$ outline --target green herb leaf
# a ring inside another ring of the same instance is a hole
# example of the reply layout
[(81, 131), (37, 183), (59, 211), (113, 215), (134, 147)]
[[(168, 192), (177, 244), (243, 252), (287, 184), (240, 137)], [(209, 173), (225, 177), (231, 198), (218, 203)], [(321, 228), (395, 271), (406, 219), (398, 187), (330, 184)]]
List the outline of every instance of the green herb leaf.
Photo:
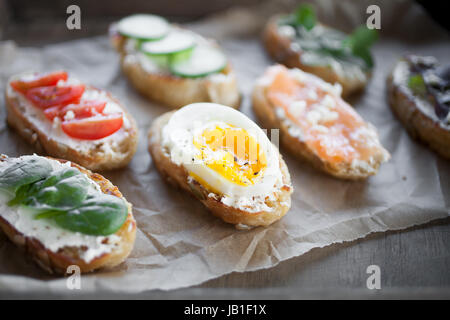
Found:
[(117, 232), (125, 222), (128, 214), (128, 207), (123, 199), (111, 195), (99, 194), (94, 196), (90, 196), (85, 200), (81, 206), (70, 210), (65, 214), (57, 215), (51, 218), (62, 228), (76, 232), (80, 232), (84, 234), (100, 236), (99, 235), (106, 236)]
[(364, 25), (359, 27), (350, 35), (343, 41), (343, 45), (349, 47), (352, 53), (356, 56), (360, 57), (366, 63), (367, 67), (372, 68), (373, 66), (373, 60), (370, 52), (370, 48), (375, 42), (378, 38), (378, 32), (374, 29), (369, 29)]
[(84, 176), (81, 172), (73, 168), (67, 168), (53, 173), (47, 178), (35, 183), (30, 186), (22, 187), (16, 193), (16, 197), (10, 201), (10, 204), (22, 204), (41, 210), (55, 210), (64, 211), (80, 205), (86, 197), (89, 183), (88, 178)]
[(423, 78), (420, 74), (416, 74), (409, 77), (408, 82), (408, 87), (412, 90), (414, 94), (421, 96), (425, 95), (426, 93), (426, 85)]
[(50, 210), (48, 211), (43, 211), (37, 214), (37, 215), (33, 218), (37, 220), (42, 219), (47, 219), (52, 218), (59, 215), (64, 214), (66, 213), (64, 211), (60, 211)]
[(14, 193), (22, 186), (36, 182), (45, 178), (51, 173), (52, 167), (48, 160), (44, 158), (32, 157), (34, 158), (25, 158), (19, 162), (14, 162), (8, 167), (2, 172), (0, 174), (0, 189), (2, 189)]
[(295, 15), (295, 19), (294, 21), (296, 26), (303, 26), (305, 29), (310, 30), (315, 27), (316, 21), (316, 17), (314, 9), (311, 5), (305, 4), (303, 4), (298, 7), (294, 15)]
[(8, 202), (8, 205), (11, 206), (18, 205), (23, 203), (27, 197), (29, 193), (29, 191), (33, 184), (26, 184), (21, 186), (16, 190), (14, 198)]
[(109, 235), (114, 233), (125, 223), (128, 213), (128, 206), (124, 200), (110, 195), (106, 195), (100, 192), (94, 195), (87, 195), (90, 183), (89, 178), (74, 168), (65, 168), (55, 172), (47, 159), (35, 157), (18, 162), (11, 161), (11, 165), (6, 167), (0, 175), (0, 188), (16, 195), (7, 205), (23, 205), (31, 207), (37, 210), (36, 219), (51, 219), (62, 228), (72, 231), (90, 235)]
[(316, 24), (316, 17), (315, 12), (312, 6), (304, 4), (298, 7), (294, 13), (284, 16), (280, 17), (278, 23), (281, 25), (289, 25), (295, 28), (303, 28), (308, 31), (314, 28)]

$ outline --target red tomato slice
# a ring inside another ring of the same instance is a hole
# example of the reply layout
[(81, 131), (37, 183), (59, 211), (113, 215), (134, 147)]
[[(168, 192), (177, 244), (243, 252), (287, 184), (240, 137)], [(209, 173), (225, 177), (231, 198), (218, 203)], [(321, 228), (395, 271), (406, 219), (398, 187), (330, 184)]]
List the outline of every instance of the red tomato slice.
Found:
[(78, 103), (84, 91), (84, 85), (76, 85), (72, 86), (66, 86), (62, 87), (54, 86), (50, 86), (38, 87), (30, 89), (26, 92), (26, 97), (36, 106), (42, 109), (58, 105), (59, 106), (64, 106), (71, 103)]
[(72, 104), (68, 105), (61, 110), (61, 116), (63, 117), (68, 111), (72, 111), (74, 114), (76, 119), (91, 117), (97, 114), (101, 114), (103, 111), (106, 105), (106, 101), (100, 102), (102, 101), (97, 101), (91, 100), (93, 101), (85, 101), (79, 104)]
[(11, 87), (17, 91), (24, 93), (28, 90), (33, 88), (45, 86), (49, 86), (56, 85), (59, 80), (67, 80), (68, 76), (67, 72), (63, 71), (54, 72), (45, 74), (36, 74), (34, 78), (27, 80), (23, 80), (19, 79), (10, 83)]
[(119, 130), (122, 126), (123, 122), (123, 117), (122, 113), (113, 113), (115, 114), (102, 115), (98, 115), (93, 117), (80, 119), (68, 120), (62, 122), (61, 126), (63, 131), (68, 135), (75, 138), (86, 140), (94, 140), (103, 138), (108, 136), (114, 133)]
[(88, 101), (84, 101), (79, 104), (70, 104), (64, 107), (58, 106), (50, 107), (44, 110), (44, 113), (49, 120), (53, 121), (54, 118), (59, 116), (62, 120), (68, 111), (72, 111), (74, 114), (74, 118), (79, 119), (84, 118), (91, 117), (97, 114), (101, 114), (106, 106), (106, 101), (101, 102), (101, 101), (90, 100)]
[(54, 106), (52, 107), (46, 108), (44, 111), (45, 116), (51, 121), (53, 121), (54, 118), (58, 116), (60, 116), (61, 108), (61, 106)]

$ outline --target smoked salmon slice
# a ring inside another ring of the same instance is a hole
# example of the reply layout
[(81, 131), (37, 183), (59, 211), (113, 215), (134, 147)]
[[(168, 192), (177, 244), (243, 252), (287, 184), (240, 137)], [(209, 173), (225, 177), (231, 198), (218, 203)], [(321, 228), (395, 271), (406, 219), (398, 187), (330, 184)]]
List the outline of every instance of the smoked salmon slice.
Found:
[(287, 147), (329, 173), (342, 178), (363, 178), (376, 173), (379, 164), (388, 160), (390, 155), (381, 145), (375, 128), (367, 122), (346, 102), (341, 97), (341, 89), (339, 84), (333, 85), (326, 82), (316, 76), (297, 69), (289, 69), (279, 64), (268, 68), (265, 74), (258, 82), (253, 95), (253, 106), (258, 117), (271, 126), (281, 128), (281, 141)]

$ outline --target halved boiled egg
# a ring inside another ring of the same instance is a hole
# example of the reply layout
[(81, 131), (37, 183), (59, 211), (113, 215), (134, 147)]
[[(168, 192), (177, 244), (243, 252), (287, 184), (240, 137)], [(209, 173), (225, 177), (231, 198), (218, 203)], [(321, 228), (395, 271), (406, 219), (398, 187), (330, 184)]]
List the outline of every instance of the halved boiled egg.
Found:
[(264, 131), (258, 127), (255, 123), (242, 113), (230, 107), (212, 103), (195, 103), (182, 108), (173, 114), (162, 133), (162, 144), (170, 154), (172, 162), (185, 167), (191, 177), (200, 183), (209, 191), (216, 194), (233, 198), (241, 198), (264, 197), (272, 193), (274, 189), (283, 184), (278, 151), (268, 138)]

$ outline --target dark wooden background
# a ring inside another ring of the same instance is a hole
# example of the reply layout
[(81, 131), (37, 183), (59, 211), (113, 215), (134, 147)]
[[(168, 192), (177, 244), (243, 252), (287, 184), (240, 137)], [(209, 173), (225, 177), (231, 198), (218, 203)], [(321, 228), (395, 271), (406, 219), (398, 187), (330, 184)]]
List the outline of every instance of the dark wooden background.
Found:
[[(37, 1), (25, 0), (0, 0), (0, 39), (6, 40), (12, 39), (22, 45), (41, 45), (62, 40), (68, 40), (90, 36), (105, 34), (109, 24), (119, 18), (130, 14), (146, 12), (167, 16), (171, 21), (182, 22), (191, 21), (213, 13), (219, 12), (237, 4), (242, 5), (256, 5), (262, 0), (191, 0), (187, 1), (179, 0), (156, 0), (151, 1), (133, 0), (102, 0), (98, 1), (86, 0), (41, 0)], [(57, 27), (65, 24), (68, 16), (66, 12), (67, 6), (77, 4), (81, 9), (83, 28), (75, 31)]]

